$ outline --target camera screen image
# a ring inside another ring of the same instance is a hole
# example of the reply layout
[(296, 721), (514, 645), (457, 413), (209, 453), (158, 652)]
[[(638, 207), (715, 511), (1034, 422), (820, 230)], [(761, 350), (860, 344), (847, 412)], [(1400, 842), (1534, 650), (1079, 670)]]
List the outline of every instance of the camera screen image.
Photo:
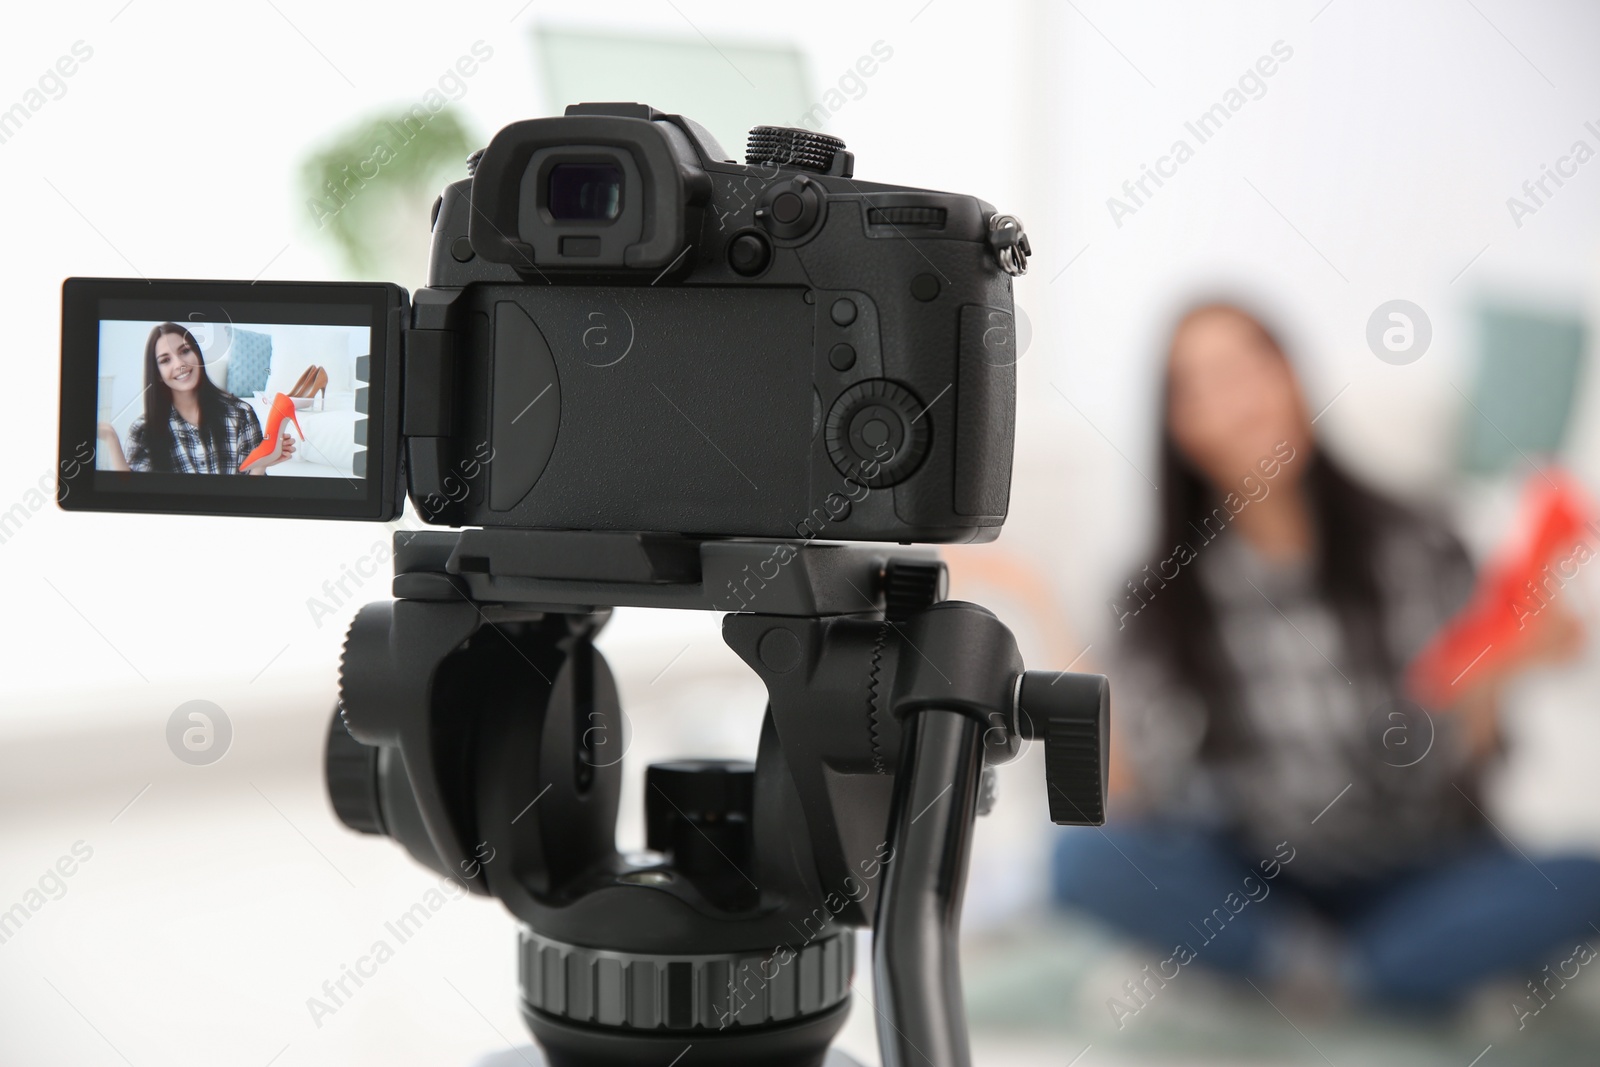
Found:
[(366, 325), (183, 322), (102, 319), (99, 323), (96, 470), (354, 479), (366, 476), (355, 469), (357, 361), (369, 354), (371, 328)]
[(211, 282), (121, 282), (73, 279), (64, 287), (61, 501), (66, 508), (366, 517), (385, 493), (377, 459), (384, 450), (381, 425), (391, 306), (399, 307), (388, 286), (238, 284)]

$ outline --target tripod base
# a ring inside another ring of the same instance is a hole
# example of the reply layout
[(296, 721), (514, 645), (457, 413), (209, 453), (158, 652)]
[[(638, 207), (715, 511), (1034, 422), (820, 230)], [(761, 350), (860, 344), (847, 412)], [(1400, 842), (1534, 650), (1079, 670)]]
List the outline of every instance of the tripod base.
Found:
[(726, 1030), (647, 1031), (581, 1026), (524, 1007), (523, 1018), (543, 1049), (550, 1067), (635, 1067), (639, 1065), (675, 1064), (679, 1067), (709, 1067), (713, 1065), (777, 1067), (836, 1067), (854, 1063), (847, 1057), (840, 1061), (827, 1048), (849, 1014), (849, 1000), (797, 1023), (751, 1028), (733, 1027)]

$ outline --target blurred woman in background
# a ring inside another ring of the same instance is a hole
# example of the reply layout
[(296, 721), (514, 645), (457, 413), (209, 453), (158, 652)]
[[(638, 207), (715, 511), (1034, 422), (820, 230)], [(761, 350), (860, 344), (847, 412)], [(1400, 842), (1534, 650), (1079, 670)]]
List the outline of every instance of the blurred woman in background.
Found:
[(1440, 1008), (1491, 979), (1531, 976), (1568, 958), (1579, 940), (1600, 944), (1600, 860), (1583, 856), (1529, 857), (1495, 835), (1478, 798), (1482, 770), (1499, 750), (1498, 695), (1509, 675), (1576, 649), (1578, 626), (1556, 603), (1541, 613), (1535, 649), (1471, 684), (1450, 707), (1423, 709), (1407, 701), (1400, 682), (1407, 663), (1468, 598), (1474, 577), (1463, 549), (1443, 528), (1360, 484), (1318, 447), (1297, 378), (1276, 339), (1258, 319), (1233, 304), (1212, 303), (1189, 310), (1174, 329), (1166, 368), (1157, 549), (1116, 607), (1122, 644), (1114, 678), (1113, 823), (1102, 833), (1078, 831), (1060, 837), (1054, 868), (1056, 898), (1157, 949), (1165, 977), (1191, 961), (1306, 992), (1337, 992), (1398, 1007)]

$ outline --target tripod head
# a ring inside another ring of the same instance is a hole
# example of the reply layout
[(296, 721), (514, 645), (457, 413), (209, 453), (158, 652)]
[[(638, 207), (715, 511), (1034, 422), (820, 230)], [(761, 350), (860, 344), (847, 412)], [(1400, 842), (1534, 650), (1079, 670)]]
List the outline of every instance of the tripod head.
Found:
[[(555, 1067), (642, 1063), (819, 1065), (849, 1009), (856, 927), (872, 927), (883, 1063), (969, 1063), (955, 939), (973, 826), (987, 767), (1015, 758), (1027, 741), (1044, 742), (1052, 819), (1089, 826), (1103, 822), (1108, 688), (1101, 676), (1025, 671), (1011, 633), (983, 607), (944, 600), (945, 568), (930, 552), (871, 546), (502, 530), (465, 530), (396, 535), (394, 602), (367, 605), (353, 620), (342, 661), (340, 708), (330, 728), (326, 774), (335, 812), (352, 829), (392, 836), (423, 864), (500, 901), (521, 921), (520, 971), (524, 1017)], [(754, 762), (686, 761), (653, 765), (646, 773), (647, 854), (621, 855), (613, 837), (623, 768), (603, 755), (622, 723), (615, 681), (592, 639), (619, 605), (724, 610), (723, 639), (767, 685), (770, 700)]]

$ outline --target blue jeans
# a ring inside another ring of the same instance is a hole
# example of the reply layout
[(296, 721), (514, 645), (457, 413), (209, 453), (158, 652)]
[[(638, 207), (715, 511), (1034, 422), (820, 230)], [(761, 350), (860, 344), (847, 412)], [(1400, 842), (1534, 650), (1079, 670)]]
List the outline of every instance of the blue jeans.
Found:
[(1344, 886), (1307, 885), (1294, 879), (1291, 862), (1266, 880), (1259, 857), (1246, 857), (1223, 834), (1189, 827), (1148, 823), (1063, 831), (1054, 853), (1054, 895), (1059, 904), (1091, 914), (1130, 938), (1148, 943), (1166, 957), (1182, 944), (1202, 963), (1233, 974), (1265, 977), (1274, 943), (1307, 912), (1331, 923), (1342, 937), (1347, 955), (1343, 976), (1354, 996), (1376, 1003), (1423, 1010), (1446, 1007), (1486, 980), (1504, 977), (1521, 980), (1570, 957), (1579, 941), (1600, 947), (1600, 858), (1577, 855), (1524, 857), (1491, 838), (1478, 839), (1431, 866), (1382, 879)]

